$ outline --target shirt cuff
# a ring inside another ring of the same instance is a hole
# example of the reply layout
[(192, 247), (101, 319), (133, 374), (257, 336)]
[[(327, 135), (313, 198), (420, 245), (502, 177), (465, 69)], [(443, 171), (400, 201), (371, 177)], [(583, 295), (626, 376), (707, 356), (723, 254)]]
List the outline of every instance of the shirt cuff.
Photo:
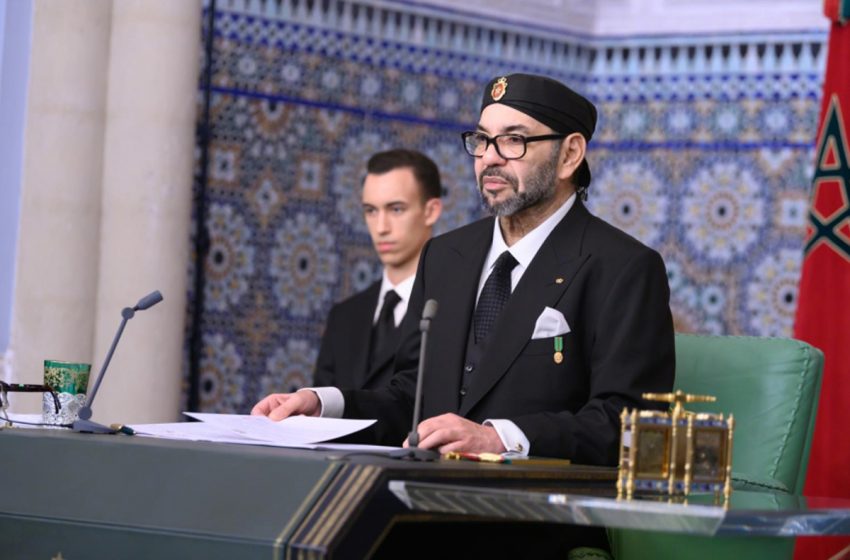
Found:
[(319, 399), (321, 408), (319, 416), (329, 418), (342, 418), (344, 410), (344, 398), (342, 393), (337, 387), (314, 387), (307, 389), (300, 389), (311, 391), (315, 393)]
[(529, 452), (530, 444), (528, 439), (522, 431), (514, 422), (504, 419), (488, 419), (482, 424), (494, 427), (496, 431), (507, 452), (508, 453), (520, 456), (528, 456)]

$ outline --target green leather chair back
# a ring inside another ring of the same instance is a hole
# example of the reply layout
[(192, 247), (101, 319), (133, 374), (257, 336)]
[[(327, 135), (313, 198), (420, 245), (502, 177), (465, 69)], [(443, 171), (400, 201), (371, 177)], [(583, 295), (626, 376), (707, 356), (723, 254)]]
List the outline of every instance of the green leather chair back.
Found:
[[(796, 494), (802, 494), (816, 414), (824, 356), (817, 348), (796, 340), (734, 336), (711, 336), (676, 334), (676, 373), (675, 388), (690, 393), (715, 395), (717, 402), (685, 405), (688, 410), (733, 413), (735, 420), (732, 467), (734, 486), (748, 489), (784, 490)], [(674, 558), (680, 560), (727, 558), (772, 559), (793, 557), (794, 540), (789, 538), (714, 538), (631, 530), (609, 530), (613, 555), (617, 560)]]
[(800, 340), (735, 336), (708, 336), (676, 334), (676, 373), (675, 388), (690, 393), (715, 395), (716, 403), (696, 403), (685, 407), (690, 410), (734, 413), (735, 429), (733, 448), (733, 472), (756, 480), (773, 479), (795, 494), (802, 493), (817, 408), (824, 354)]

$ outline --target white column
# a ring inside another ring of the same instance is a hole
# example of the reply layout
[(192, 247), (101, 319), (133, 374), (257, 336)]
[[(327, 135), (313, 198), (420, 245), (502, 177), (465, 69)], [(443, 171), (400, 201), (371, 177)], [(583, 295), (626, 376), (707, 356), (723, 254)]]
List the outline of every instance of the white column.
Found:
[[(34, 4), (29, 86), (26, 116), (19, 233), (9, 352), (12, 376), (18, 382), (40, 383), (43, 378), (43, 359), (52, 359), (87, 362), (92, 360), (97, 280), (106, 70), (108, 62), (111, 0), (36, 0)], [(40, 411), (40, 396), (15, 394), (12, 409), (22, 412)]]
[(98, 296), (96, 307), (95, 355), (99, 365), (107, 351), (121, 318), (121, 310), (156, 288), (164, 294), (164, 302), (137, 315), (128, 324), (94, 406), (94, 419), (102, 423), (172, 421), (178, 417), (181, 389), (182, 350), (185, 318), (196, 100), (200, 54), (201, 0), (122, 0), (113, 4), (104, 159)]

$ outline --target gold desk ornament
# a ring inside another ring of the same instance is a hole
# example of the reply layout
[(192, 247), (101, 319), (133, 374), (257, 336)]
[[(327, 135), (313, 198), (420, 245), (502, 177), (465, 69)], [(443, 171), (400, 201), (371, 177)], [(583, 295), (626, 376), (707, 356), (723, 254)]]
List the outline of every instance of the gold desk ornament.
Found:
[(618, 498), (631, 499), (635, 490), (657, 492), (669, 495), (688, 495), (692, 492), (714, 492), (717, 496), (722, 492), (727, 503), (731, 492), (731, 473), (734, 418), (731, 414), (727, 417), (720, 413), (698, 413), (685, 410), (682, 404), (697, 402), (715, 402), (717, 398), (707, 395), (691, 395), (678, 390), (673, 393), (643, 393), (643, 399), (672, 403), (671, 410), (666, 412), (648, 410), (624, 409), (621, 415), (621, 434), (619, 468), (617, 483)]

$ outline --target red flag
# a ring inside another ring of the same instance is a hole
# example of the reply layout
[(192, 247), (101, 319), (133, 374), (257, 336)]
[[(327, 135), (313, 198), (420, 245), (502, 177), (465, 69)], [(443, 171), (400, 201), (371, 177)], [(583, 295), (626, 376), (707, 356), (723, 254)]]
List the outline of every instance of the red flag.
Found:
[[(850, 25), (845, 24), (850, 12), (850, 0), (825, 0), (825, 13), (833, 20), (829, 39), (828, 56), (817, 145), (816, 169), (813, 181), (811, 204), (794, 331), (795, 338), (806, 341), (825, 352), (825, 365), (815, 430), (804, 493), (808, 496), (850, 497), (850, 446), (847, 433), (850, 428), (850, 161), (850, 137)], [(831, 558), (850, 545), (850, 538), (802, 538), (798, 540), (795, 557), (802, 560)]]

